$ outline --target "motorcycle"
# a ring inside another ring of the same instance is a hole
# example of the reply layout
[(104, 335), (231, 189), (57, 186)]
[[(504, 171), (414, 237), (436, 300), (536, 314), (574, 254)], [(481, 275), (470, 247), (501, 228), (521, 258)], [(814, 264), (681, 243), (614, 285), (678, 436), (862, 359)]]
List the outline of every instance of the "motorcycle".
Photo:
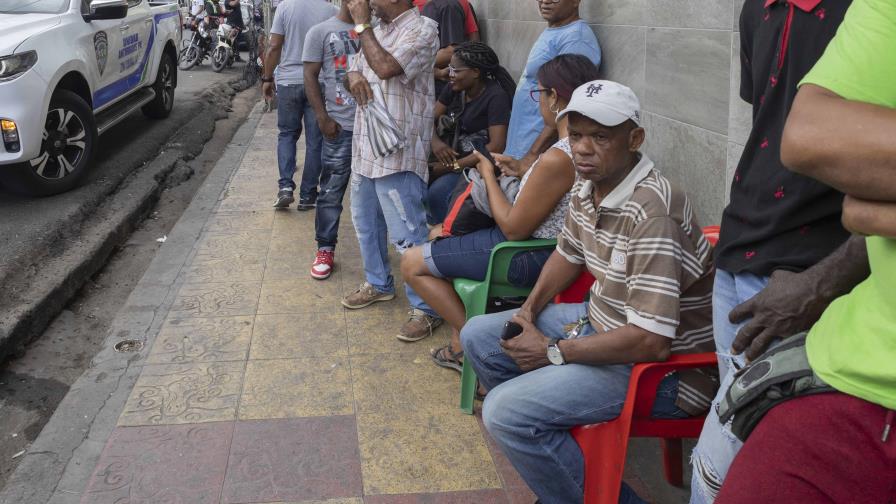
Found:
[(222, 22), (218, 27), (216, 34), (216, 45), (212, 53), (212, 66), (214, 72), (219, 73), (225, 68), (231, 67), (235, 59), (233, 40), (230, 39), (231, 25)]
[(194, 66), (201, 64), (209, 54), (212, 48), (212, 31), (216, 27), (206, 18), (193, 23), (193, 33), (189, 45), (182, 52), (180, 56), (179, 67), (182, 70), (188, 70)]

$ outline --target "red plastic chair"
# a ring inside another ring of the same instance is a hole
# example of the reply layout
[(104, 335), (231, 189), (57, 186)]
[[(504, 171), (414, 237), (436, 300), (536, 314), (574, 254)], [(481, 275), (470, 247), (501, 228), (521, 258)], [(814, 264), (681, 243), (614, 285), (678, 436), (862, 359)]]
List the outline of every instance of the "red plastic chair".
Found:
[[(666, 375), (674, 371), (693, 368), (712, 367), (718, 365), (715, 352), (697, 354), (674, 355), (664, 362), (644, 363), (636, 364), (633, 368), (624, 407), (619, 417), (609, 422), (575, 427), (571, 433), (581, 448), (585, 461), (585, 504), (617, 504), (626, 458), (629, 437), (660, 437), (663, 450), (664, 473), (668, 482), (676, 487), (683, 484), (682, 439), (699, 437), (706, 416), (681, 419), (654, 419), (650, 416), (659, 384)], [(719, 226), (706, 226), (702, 231), (711, 245), (716, 245), (719, 233)]]

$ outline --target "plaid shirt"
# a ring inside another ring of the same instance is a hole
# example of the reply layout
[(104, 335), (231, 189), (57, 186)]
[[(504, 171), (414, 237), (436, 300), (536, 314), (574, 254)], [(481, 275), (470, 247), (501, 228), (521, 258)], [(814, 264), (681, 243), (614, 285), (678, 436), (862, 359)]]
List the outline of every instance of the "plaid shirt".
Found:
[(433, 127), (433, 111), (435, 102), (433, 69), (439, 45), (438, 27), (435, 21), (421, 16), (417, 9), (411, 8), (389, 23), (381, 23), (373, 29), (373, 33), (383, 48), (394, 57), (404, 70), (403, 74), (384, 81), (379, 78), (370, 66), (363, 52), (354, 61), (351, 70), (360, 72), (371, 83), (380, 83), (386, 101), (385, 106), (407, 139), (404, 148), (393, 154), (376, 160), (365, 126), (365, 107), (357, 107), (354, 127), (352, 172), (370, 178), (378, 178), (405, 171), (413, 172), (428, 182), (428, 160)]
[[(557, 251), (570, 262), (585, 265), (596, 279), (591, 289), (588, 313), (591, 324), (599, 333), (631, 324), (671, 339), (671, 352), (677, 354), (714, 351), (711, 305), (714, 274), (711, 247), (702, 234), (686, 195), (655, 170), (653, 162), (643, 154), (641, 160), (628, 176), (595, 206), (592, 182), (577, 183), (578, 192), (571, 199), (565, 227), (558, 239)], [(712, 377), (699, 371), (680, 371), (679, 393), (676, 404), (691, 415), (703, 413), (709, 406), (718, 385)]]

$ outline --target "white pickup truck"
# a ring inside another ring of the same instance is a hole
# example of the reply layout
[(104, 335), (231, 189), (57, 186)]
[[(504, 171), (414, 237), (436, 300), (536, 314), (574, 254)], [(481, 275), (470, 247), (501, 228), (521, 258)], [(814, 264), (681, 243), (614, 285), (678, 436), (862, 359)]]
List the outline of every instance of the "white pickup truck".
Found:
[(177, 78), (177, 59), (183, 21), (177, 3), (151, 3), (145, 0), (0, 0), (0, 172), (0, 182), (16, 191), (34, 195), (49, 195), (69, 190), (81, 181), (89, 168), (98, 136), (138, 109), (151, 118), (166, 118), (172, 109)]

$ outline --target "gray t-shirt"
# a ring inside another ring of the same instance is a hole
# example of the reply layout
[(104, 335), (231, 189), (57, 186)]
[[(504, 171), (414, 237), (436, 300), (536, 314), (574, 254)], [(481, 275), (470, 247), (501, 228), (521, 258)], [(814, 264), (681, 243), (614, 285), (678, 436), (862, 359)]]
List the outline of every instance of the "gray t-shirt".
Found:
[(291, 85), (304, 84), (302, 58), (303, 46), (306, 35), (310, 28), (328, 19), (337, 12), (337, 8), (325, 0), (283, 0), (278, 6), (273, 21), (271, 32), (275, 34), (284, 35), (284, 40), (280, 62), (275, 72), (275, 81), (277, 85)]
[(334, 16), (328, 20), (311, 28), (305, 40), (303, 55), (303, 60), (307, 62), (322, 62), (321, 76), (325, 85), (326, 107), (329, 114), (342, 128), (349, 131), (353, 129), (355, 116), (356, 102), (344, 86), (344, 79), (355, 58), (362, 48), (358, 34), (353, 29), (354, 25), (342, 21)]

